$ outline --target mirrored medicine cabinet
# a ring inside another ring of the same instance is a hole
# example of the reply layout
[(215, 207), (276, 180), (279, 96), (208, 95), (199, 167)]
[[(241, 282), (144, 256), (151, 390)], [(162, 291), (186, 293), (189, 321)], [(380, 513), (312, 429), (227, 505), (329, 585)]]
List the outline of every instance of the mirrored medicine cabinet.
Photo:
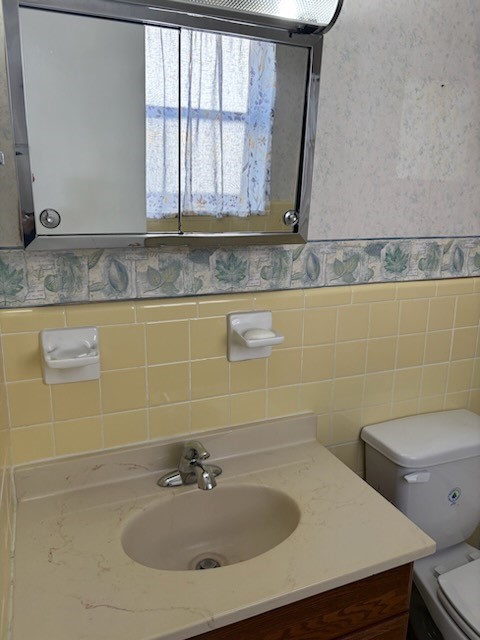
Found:
[[(329, 25), (307, 23), (295, 17), (268, 19), (263, 14), (252, 18), (218, 7), (229, 2), (192, 3), (103, 0), (30, 0), (18, 3), (7, 0), (3, 4), (21, 210), (21, 222), (25, 245), (32, 250), (184, 244), (299, 243), (306, 242), (318, 100), (322, 34)], [(336, 18), (340, 3), (331, 1), (334, 6), (330, 22)]]

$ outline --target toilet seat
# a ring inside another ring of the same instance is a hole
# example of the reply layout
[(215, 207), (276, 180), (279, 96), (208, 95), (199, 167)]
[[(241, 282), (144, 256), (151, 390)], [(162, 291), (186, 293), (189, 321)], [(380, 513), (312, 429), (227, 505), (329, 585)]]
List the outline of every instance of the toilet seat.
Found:
[(444, 573), (438, 577), (438, 598), (450, 616), (470, 640), (480, 640), (480, 558)]
[(439, 600), (447, 613), (455, 623), (458, 627), (465, 635), (469, 640), (480, 640), (480, 635), (476, 634), (474, 630), (468, 625), (462, 617), (457, 611), (450, 603), (445, 596), (441, 590), (439, 590), (438, 595)]

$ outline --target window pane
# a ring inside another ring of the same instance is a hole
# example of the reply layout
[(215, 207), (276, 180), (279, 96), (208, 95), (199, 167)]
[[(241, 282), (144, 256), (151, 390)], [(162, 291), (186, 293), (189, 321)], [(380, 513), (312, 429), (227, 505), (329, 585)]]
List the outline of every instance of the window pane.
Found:
[(271, 143), (276, 82), (276, 44), (234, 37), (184, 30), (181, 36), (182, 67), (184, 71), (182, 122), (181, 178), (182, 210), (185, 215), (237, 216), (262, 215), (269, 209)]
[(157, 117), (147, 119), (147, 136), (146, 140), (147, 152), (146, 158), (147, 162), (147, 217), (156, 217), (178, 215), (178, 120), (169, 118)]
[(179, 117), (178, 113), (179, 95), (178, 79), (179, 71), (179, 30), (150, 26), (145, 26), (145, 81), (146, 125), (146, 166), (147, 218), (159, 218), (174, 217), (178, 215), (179, 163)]
[(249, 65), (250, 47), (249, 42), (244, 39), (228, 37), (223, 37), (222, 42), (223, 64), (223, 108), (225, 111), (240, 112), (246, 112), (248, 108), (249, 76)]
[(145, 26), (145, 88), (146, 104), (151, 105), (178, 108), (178, 73), (179, 31), (153, 26)]
[(181, 38), (181, 51), (182, 107), (186, 108), (210, 110), (245, 113), (248, 108), (249, 68), (249, 40), (228, 36), (219, 36), (215, 34), (183, 30)]
[[(208, 120), (199, 120), (192, 146), (192, 164), (195, 169), (192, 176), (191, 189), (193, 194), (201, 194), (206, 197), (220, 193), (238, 197), (241, 190), (241, 179), (245, 134), (245, 124), (241, 122), (228, 122), (223, 125), (221, 138), (216, 122)], [(186, 127), (186, 120), (182, 119), (182, 128)]]

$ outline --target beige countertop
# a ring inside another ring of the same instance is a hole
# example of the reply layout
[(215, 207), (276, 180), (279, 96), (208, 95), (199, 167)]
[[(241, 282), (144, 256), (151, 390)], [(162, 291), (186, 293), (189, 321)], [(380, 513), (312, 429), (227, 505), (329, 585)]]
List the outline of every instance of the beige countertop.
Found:
[(217, 485), (261, 484), (287, 493), (300, 507), (300, 523), (293, 533), (278, 546), (250, 560), (208, 571), (166, 571), (145, 567), (128, 558), (121, 545), (121, 533), (126, 523), (154, 501), (169, 499), (185, 491), (201, 491), (195, 487), (158, 488), (155, 480), (178, 459), (178, 446), (168, 442), (19, 468), (16, 473), (18, 504), (16, 532), (13, 629), (12, 640), (150, 640), (163, 638), (181, 640), (418, 559), (435, 551), (434, 542), (315, 440), (315, 417), (308, 415), (200, 435), (202, 441), (223, 470)]

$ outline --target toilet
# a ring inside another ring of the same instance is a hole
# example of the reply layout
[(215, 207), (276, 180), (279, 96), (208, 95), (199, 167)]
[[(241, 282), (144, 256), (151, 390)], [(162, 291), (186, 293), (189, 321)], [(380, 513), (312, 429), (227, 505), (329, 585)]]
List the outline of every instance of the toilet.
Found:
[(480, 551), (464, 541), (472, 535), (480, 520), (480, 416), (466, 410), (453, 410), (408, 417), (384, 422), (362, 428), (361, 437), (366, 446), (366, 481), (437, 542), (437, 553), (414, 562), (414, 592), (424, 601), (430, 622), (421, 619), (423, 607), (411, 606), (410, 624), (419, 639), (480, 640)]

